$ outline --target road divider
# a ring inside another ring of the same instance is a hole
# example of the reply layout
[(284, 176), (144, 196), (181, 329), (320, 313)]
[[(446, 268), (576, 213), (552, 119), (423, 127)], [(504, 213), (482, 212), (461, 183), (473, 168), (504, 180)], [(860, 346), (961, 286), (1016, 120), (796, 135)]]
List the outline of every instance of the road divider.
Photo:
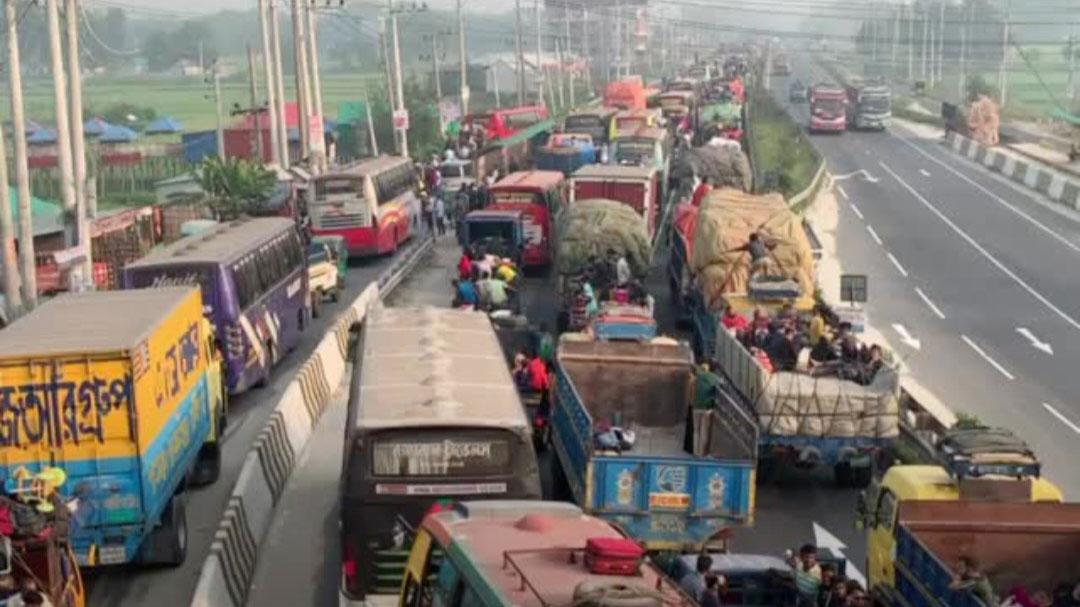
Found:
[(204, 561), (191, 603), (191, 607), (243, 607), (255, 572), (261, 543), (273, 519), (275, 510), (284, 492), (298, 456), (304, 449), (346, 371), (350, 335), (372, 309), (393, 291), (433, 246), (433, 239), (427, 238), (411, 246), (343, 311), (292, 381), (285, 388), (268, 421), (248, 452), (215, 534), (210, 553)]
[(1074, 210), (1080, 210), (1080, 180), (1068, 174), (1058, 171), (1031, 159), (1021, 159), (1001, 150), (984, 146), (969, 138), (950, 131), (946, 134), (945, 145), (954, 152), (982, 165), (990, 170), (1001, 174), (1013, 181), (1034, 190), (1052, 200)]

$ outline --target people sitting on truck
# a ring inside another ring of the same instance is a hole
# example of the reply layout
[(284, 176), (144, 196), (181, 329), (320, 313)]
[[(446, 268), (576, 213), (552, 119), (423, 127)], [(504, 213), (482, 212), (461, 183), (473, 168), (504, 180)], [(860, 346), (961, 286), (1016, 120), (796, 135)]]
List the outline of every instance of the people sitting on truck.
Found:
[(617, 255), (615, 261), (615, 268), (616, 284), (619, 286), (626, 286), (632, 277), (631, 269), (625, 255)]
[(485, 310), (496, 310), (507, 309), (509, 304), (511, 288), (502, 280), (492, 277), (488, 274), (477, 282), (478, 292), (481, 305)]
[(513, 262), (509, 259), (503, 257), (499, 262), (495, 272), (496, 277), (508, 284), (514, 284), (517, 278), (518, 273), (514, 266)]
[(680, 588), (695, 601), (700, 603), (706, 586), (705, 577), (710, 571), (712, 566), (713, 560), (709, 555), (703, 554), (698, 556), (695, 565), (695, 570), (686, 574), (679, 582)]
[(747, 244), (736, 250), (744, 250), (749, 253), (751, 260), (751, 268), (750, 273), (751, 277), (760, 274), (767, 274), (771, 257), (771, 251), (779, 244), (774, 241), (769, 241), (764, 238), (757, 232), (752, 232), (749, 236)]
[(530, 389), (529, 365), (529, 359), (524, 351), (519, 351), (514, 355), (512, 375), (515, 385), (519, 391), (523, 392)]
[(554, 362), (555, 348), (555, 340), (550, 332), (546, 323), (542, 321), (537, 330), (533, 332), (533, 345), (537, 353), (544, 362), (550, 366)]
[(468, 280), (473, 278), (473, 260), (468, 249), (464, 249), (457, 265), (458, 277), (463, 280)]
[(789, 563), (795, 571), (795, 584), (799, 599), (798, 607), (807, 607), (816, 605), (818, 593), (821, 585), (821, 568), (817, 560), (817, 548), (812, 544), (804, 544), (800, 549), (798, 555), (789, 559)]
[(725, 304), (723, 312), (721, 316), (721, 324), (724, 328), (738, 336), (747, 330), (749, 323), (745, 317), (734, 310), (729, 304)]
[(455, 291), (455, 297), (453, 303), (453, 307), (458, 307), (471, 306), (475, 309), (479, 304), (479, 299), (475, 283), (469, 278), (461, 279), (459, 278), (452, 281)]
[(973, 556), (961, 555), (957, 560), (953, 579), (949, 586), (952, 591), (967, 590), (971, 592), (986, 605), (998, 605), (995, 592), (989, 578), (980, 570), (978, 562)]

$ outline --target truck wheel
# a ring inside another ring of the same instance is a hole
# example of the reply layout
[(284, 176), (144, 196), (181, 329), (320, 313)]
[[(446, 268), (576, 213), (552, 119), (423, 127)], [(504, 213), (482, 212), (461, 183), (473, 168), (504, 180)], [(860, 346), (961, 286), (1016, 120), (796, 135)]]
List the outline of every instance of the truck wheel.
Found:
[(208, 485), (213, 483), (219, 478), (221, 469), (221, 455), (220, 434), (218, 440), (212, 443), (205, 443), (200, 449), (191, 478), (192, 485), (199, 487)]
[(769, 456), (759, 458), (757, 466), (757, 480), (759, 484), (770, 484), (778, 481), (779, 473), (780, 463), (776, 457)]
[(140, 547), (137, 559), (139, 563), (149, 565), (164, 565), (174, 567), (181, 565), (186, 558), (187, 546), (187, 531), (186, 512), (183, 494), (175, 494), (162, 514), (161, 524), (152, 531), (144, 540)]
[(871, 482), (873, 474), (873, 468), (870, 464), (863, 466), (851, 466), (851, 487), (859, 489), (865, 489)]

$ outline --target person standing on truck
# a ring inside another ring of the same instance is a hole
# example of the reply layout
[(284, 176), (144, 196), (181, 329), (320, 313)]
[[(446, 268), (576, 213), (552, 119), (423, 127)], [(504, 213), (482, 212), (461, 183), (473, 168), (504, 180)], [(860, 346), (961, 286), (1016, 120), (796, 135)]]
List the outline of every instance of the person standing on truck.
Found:
[(997, 605), (998, 603), (995, 592), (989, 579), (979, 568), (978, 562), (972, 556), (962, 555), (957, 560), (955, 576), (948, 588), (955, 591), (964, 590), (969, 590), (986, 605)]
[(697, 557), (694, 571), (686, 574), (679, 582), (680, 588), (696, 602), (701, 603), (702, 598), (706, 587), (705, 577), (710, 571), (712, 566), (713, 560), (709, 555), (702, 554)]
[(797, 592), (799, 596), (799, 607), (811, 607), (816, 605), (818, 595), (822, 579), (821, 568), (817, 561), (817, 548), (812, 544), (805, 544), (800, 548), (797, 559), (793, 557), (789, 563), (795, 571), (795, 583)]

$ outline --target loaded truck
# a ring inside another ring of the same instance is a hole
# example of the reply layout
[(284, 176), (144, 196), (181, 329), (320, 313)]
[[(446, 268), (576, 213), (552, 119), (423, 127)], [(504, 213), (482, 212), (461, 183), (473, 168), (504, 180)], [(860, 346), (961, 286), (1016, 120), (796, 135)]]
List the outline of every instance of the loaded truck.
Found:
[(0, 474), (5, 482), (55, 466), (63, 470), (68, 480), (58, 489), (65, 502), (76, 503), (70, 537), (80, 567), (131, 563), (179, 565), (187, 556), (186, 490), (189, 486), (214, 482), (220, 472), (220, 440), (225, 418), (225, 402), (220, 361), (212, 329), (203, 316), (203, 301), (198, 287), (167, 287), (153, 289), (66, 294), (50, 300), (0, 334)]
[(655, 239), (659, 221), (659, 214), (662, 203), (661, 197), (661, 186), (657, 170), (648, 166), (588, 165), (576, 170), (571, 177), (570, 204), (577, 200), (601, 198), (619, 201), (632, 209), (640, 218), (651, 239)]
[(717, 414), (695, 408), (695, 366), (690, 348), (664, 337), (644, 342), (595, 340), (580, 334), (565, 334), (560, 340), (556, 356), (555, 401), (552, 416), (552, 445), (576, 503), (589, 513), (615, 523), (650, 550), (702, 550), (723, 547), (723, 538), (728, 527), (752, 524), (755, 474), (754, 424), (733, 405), (717, 406)]
[(891, 109), (891, 89), (882, 82), (866, 82), (859, 80), (854, 80), (845, 87), (846, 91), (848, 108), (847, 117), (848, 128), (857, 129), (869, 129), (884, 130), (892, 116)]
[(846, 91), (841, 87), (830, 84), (814, 84), (809, 91), (810, 116), (808, 129), (811, 133), (820, 132), (827, 132), (842, 133), (847, 127), (847, 106), (848, 100)]
[[(692, 345), (702, 360), (712, 362), (726, 380), (725, 389), (759, 424), (759, 470), (764, 479), (773, 475), (782, 464), (831, 466), (838, 484), (864, 486), (870, 481), (872, 459), (898, 435), (900, 383), (898, 371), (886, 363), (866, 385), (836, 376), (812, 376), (804, 370), (776, 371), (759, 354), (752, 353), (740, 339), (721, 327), (720, 316), (725, 305), (744, 315), (756, 310), (778, 311), (789, 305), (794, 313), (810, 311), (814, 305), (813, 253), (800, 219), (788, 210), (780, 195), (752, 196), (729, 188), (707, 194), (699, 210), (685, 203), (676, 206), (669, 269), (670, 286), (682, 320), (692, 326)], [(751, 230), (774, 244), (767, 276), (753, 274), (745, 247)]]
[[(960, 556), (977, 560), (1001, 593), (1022, 582), (1029, 589), (1051, 590), (1058, 584), (1080, 580), (1080, 560), (1060, 558), (1066, 554), (1080, 554), (1080, 504), (1064, 504), (1061, 490), (1041, 474), (1041, 464), (1027, 445), (1007, 430), (985, 428), (951, 429), (934, 446), (936, 463), (929, 465), (900, 465), (889, 468), (879, 480), (875, 480), (859, 498), (857, 523), (866, 530), (868, 588), (883, 605), (911, 606), (942, 605), (981, 607), (977, 599), (969, 593), (947, 588)], [(944, 602), (929, 602), (919, 594), (918, 589), (923, 588)]]

